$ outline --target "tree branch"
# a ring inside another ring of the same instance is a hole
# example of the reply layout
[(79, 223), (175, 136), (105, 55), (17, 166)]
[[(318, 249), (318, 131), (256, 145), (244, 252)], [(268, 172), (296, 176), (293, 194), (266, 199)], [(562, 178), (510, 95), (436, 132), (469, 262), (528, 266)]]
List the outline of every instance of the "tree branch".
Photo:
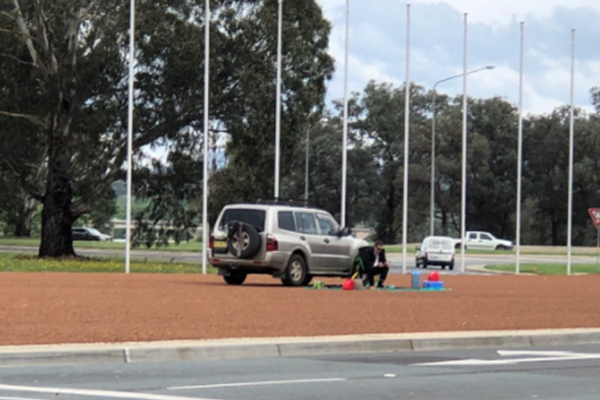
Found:
[(22, 187), (26, 190), (30, 197), (42, 203), (43, 203), (45, 197), (39, 194), (36, 187), (24, 178), (22, 174), (18, 172), (12, 163), (8, 160), (4, 158), (4, 162), (12, 172), (15, 177), (21, 182)]
[(44, 129), (47, 129), (47, 124), (35, 116), (26, 114), (14, 113), (4, 111), (0, 111), (0, 115), (3, 115), (8, 117), (15, 118), (25, 119), (34, 124)]
[(25, 41), (34, 65), (38, 65), (38, 54), (35, 48), (26, 24), (24, 20), (23, 15), (20, 8), (18, 0), (12, 0), (15, 7), (16, 16), (15, 20), (20, 30), (22, 35), (25, 37)]
[[(25, 33), (21, 32), (19, 32), (9, 29), (0, 28), (0, 33), (6, 33), (24, 37), (33, 41), (36, 41), (37, 43), (37, 39)], [(7, 15), (9, 15), (8, 14), (4, 12), (1, 14)]]
[(0, 57), (3, 57), (11, 59), (21, 64), (30, 66), (34, 66), (34, 64), (30, 62), (22, 60), (20, 58), (13, 56), (9, 54), (4, 53), (0, 53)]

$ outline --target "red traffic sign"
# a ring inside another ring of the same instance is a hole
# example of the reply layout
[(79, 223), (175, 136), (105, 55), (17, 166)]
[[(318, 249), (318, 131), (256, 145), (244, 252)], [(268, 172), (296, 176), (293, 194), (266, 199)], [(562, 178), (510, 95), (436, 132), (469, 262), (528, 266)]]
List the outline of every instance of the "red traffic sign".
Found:
[(588, 210), (593, 222), (594, 222), (596, 228), (599, 228), (600, 226), (600, 208), (592, 208)]

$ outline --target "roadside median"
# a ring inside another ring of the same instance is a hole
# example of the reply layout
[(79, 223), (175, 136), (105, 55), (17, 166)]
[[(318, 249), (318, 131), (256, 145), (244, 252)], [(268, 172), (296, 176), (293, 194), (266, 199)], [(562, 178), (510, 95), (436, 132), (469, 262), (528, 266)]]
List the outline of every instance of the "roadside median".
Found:
[(102, 363), (127, 363), (212, 360), (217, 359), (229, 359), (312, 356), (370, 353), (410, 352), (483, 348), (526, 348), (556, 346), (565, 346), (600, 343), (600, 329), (570, 329), (568, 330), (538, 330), (471, 332), (445, 332), (398, 334), (381, 334), (287, 338), (235, 339), (196, 341), (177, 341), (134, 343), (28, 346), (0, 347), (0, 367), (15, 366)]

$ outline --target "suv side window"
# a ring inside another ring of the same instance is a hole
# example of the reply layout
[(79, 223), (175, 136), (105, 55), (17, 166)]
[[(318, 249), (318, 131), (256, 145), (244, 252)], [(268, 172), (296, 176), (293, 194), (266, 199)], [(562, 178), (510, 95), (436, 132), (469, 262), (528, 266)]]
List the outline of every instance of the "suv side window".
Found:
[(296, 231), (296, 226), (294, 218), (293, 212), (289, 211), (279, 211), (278, 214), (278, 225), (279, 229), (290, 231)]
[(339, 226), (335, 220), (331, 217), (325, 214), (317, 214), (317, 219), (319, 226), (319, 228), (321, 235), (325, 235), (334, 236), (339, 232)]
[(477, 239), (477, 234), (475, 233), (470, 233), (469, 235), (469, 239)]
[(481, 234), (481, 236), (480, 236), (482, 240), (491, 241), (492, 239), (489, 235), (485, 234)]
[(296, 231), (307, 234), (318, 234), (314, 213), (304, 212), (296, 212), (295, 215)]

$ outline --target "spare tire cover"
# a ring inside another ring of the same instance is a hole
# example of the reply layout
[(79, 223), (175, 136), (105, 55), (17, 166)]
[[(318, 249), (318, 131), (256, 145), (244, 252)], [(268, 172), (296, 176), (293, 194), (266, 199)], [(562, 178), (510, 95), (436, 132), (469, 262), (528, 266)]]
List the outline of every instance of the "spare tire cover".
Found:
[(254, 226), (241, 222), (237, 221), (230, 223), (229, 228), (227, 246), (229, 252), (236, 257), (242, 259), (247, 259), (257, 254), (261, 245), (261, 238), (257, 230)]

